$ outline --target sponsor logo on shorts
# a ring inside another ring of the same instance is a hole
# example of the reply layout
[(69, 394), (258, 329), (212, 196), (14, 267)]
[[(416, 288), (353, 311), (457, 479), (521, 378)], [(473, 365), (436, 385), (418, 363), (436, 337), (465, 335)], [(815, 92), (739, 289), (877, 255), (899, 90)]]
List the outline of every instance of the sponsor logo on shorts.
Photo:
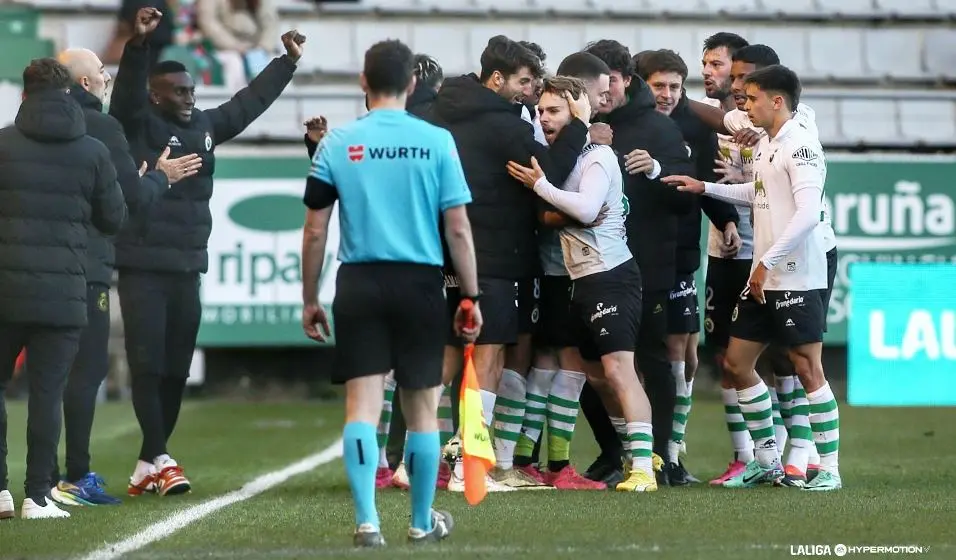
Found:
[(598, 303), (596, 306), (596, 311), (591, 315), (590, 320), (592, 323), (601, 318), (608, 315), (617, 315), (617, 305), (607, 306), (603, 303)]
[(732, 322), (736, 322), (738, 318), (739, 312), (739, 305), (735, 305), (731, 318)]
[(689, 316), (692, 314), (690, 309), (688, 308), (690, 307), (685, 307), (685, 309), (683, 313), (684, 316)]
[(602, 328), (599, 334), (599, 336), (605, 336), (609, 334), (609, 333), (606, 328)]
[(458, 279), (456, 275), (452, 274), (446, 274), (443, 274), (444, 278), (444, 286), (447, 288), (458, 288), (459, 286)]
[(655, 308), (654, 309), (653, 313), (656, 314), (663, 312), (663, 308), (661, 304), (657, 304)]
[(707, 317), (704, 321), (704, 327), (706, 332), (709, 333), (713, 333), (715, 327), (714, 322), (711, 318)]
[(788, 308), (792, 306), (803, 305), (805, 297), (801, 296), (791, 297), (791, 292), (784, 292), (784, 296), (782, 300), (776, 300), (775, 305), (777, 310), (784, 308)]
[(688, 285), (687, 281), (681, 281), (678, 289), (670, 292), (669, 296), (670, 300), (677, 300), (689, 296), (693, 296), (697, 294), (696, 283), (692, 282)]
[(785, 326), (789, 327), (793, 327), (795, 326), (795, 322), (790, 318), (789, 317), (786, 321)]

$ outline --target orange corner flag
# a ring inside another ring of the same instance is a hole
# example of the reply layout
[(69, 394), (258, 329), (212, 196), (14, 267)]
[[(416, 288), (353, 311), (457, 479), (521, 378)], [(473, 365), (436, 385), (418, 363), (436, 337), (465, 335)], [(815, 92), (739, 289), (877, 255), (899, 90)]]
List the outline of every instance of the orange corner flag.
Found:
[[(487, 473), (495, 464), (495, 455), (487, 427), (483, 423), (482, 405), (476, 371), (473, 360), (474, 344), (470, 343), (465, 345), (464, 358), (464, 370), (460, 396), (460, 418), (465, 498), (470, 505), (476, 505), (482, 501), (487, 492), (485, 481)], [(461, 305), (464, 311), (470, 312), (472, 304), (471, 300), (464, 300)]]

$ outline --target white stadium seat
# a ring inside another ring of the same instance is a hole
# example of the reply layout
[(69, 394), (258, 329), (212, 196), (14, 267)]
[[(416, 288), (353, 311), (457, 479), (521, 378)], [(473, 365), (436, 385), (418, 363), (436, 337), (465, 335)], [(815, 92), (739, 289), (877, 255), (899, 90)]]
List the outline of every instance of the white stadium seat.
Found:
[(884, 14), (893, 17), (931, 17), (938, 16), (940, 12), (936, 9), (934, 0), (876, 0), (877, 9)]
[(922, 58), (922, 37), (918, 31), (886, 29), (864, 31), (864, 47), (863, 51), (866, 61), (866, 70), (869, 75), (876, 77), (882, 77), (886, 76), (897, 79), (919, 79), (925, 76)]
[(924, 58), (926, 70), (930, 76), (943, 76), (951, 79), (956, 78), (956, 30), (951, 29), (926, 31), (924, 38)]
[(898, 143), (902, 140), (899, 131), (896, 109), (896, 104), (893, 100), (851, 99), (842, 99), (840, 103), (840, 108), (843, 134), (849, 142), (870, 143)]
[(865, 77), (862, 59), (862, 32), (858, 29), (845, 27), (836, 28), (810, 29), (808, 39), (810, 70), (813, 75), (819, 77), (826, 77), (836, 80), (852, 80)]
[(899, 100), (898, 104), (900, 128), (904, 139), (929, 143), (941, 143), (952, 144), (956, 135), (956, 103), (952, 100)]
[(802, 77), (806, 77), (814, 75), (810, 68), (809, 64), (807, 44), (807, 34), (806, 29), (777, 27), (756, 27), (750, 35), (746, 35), (751, 44), (764, 44), (774, 49), (783, 64)]
[(423, 22), (412, 27), (412, 35), (410, 45), (414, 52), (427, 54), (437, 59), (440, 63), (446, 76), (451, 76), (473, 71), (477, 64), (477, 59), (472, 60), (468, 47), (468, 25), (463, 23), (445, 24)]

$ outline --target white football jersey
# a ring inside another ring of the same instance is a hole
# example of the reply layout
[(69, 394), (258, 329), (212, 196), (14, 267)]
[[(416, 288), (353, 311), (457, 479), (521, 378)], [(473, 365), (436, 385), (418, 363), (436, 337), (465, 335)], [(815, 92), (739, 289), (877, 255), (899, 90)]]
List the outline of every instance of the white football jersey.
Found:
[[(832, 226), (832, 218), (828, 202), (824, 198), (820, 225), (815, 233), (823, 240), (825, 251), (829, 251), (836, 247), (836, 236)], [(802, 126), (819, 141), (819, 132), (815, 122), (815, 111), (806, 104), (799, 103), (792, 119)], [(725, 114), (724, 125), (732, 133), (747, 128), (754, 128), (746, 112), (736, 109)], [(752, 180), (749, 176), (745, 175), (747, 181)], [(762, 131), (765, 137), (766, 133)]]
[[(742, 173), (745, 181), (751, 181), (753, 177), (753, 148), (742, 148), (735, 142), (731, 136), (717, 134), (719, 151), (718, 152), (719, 157)], [(733, 259), (742, 260), (749, 260), (753, 258), (753, 231), (751, 223), (751, 210), (749, 205), (734, 204), (739, 216), (739, 222), (737, 228), (742, 241), (742, 246)], [(713, 223), (708, 222), (709, 227), (708, 242), (708, 256), (722, 258), (719, 247), (722, 234)], [(721, 107), (720, 100), (704, 97), (701, 101), (716, 107)]]

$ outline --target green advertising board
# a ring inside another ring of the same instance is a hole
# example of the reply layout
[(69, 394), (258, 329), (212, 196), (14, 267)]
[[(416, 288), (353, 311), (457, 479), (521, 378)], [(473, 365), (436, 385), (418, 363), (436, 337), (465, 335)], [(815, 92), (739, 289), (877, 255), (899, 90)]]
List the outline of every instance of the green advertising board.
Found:
[[(210, 270), (203, 278), (202, 294), (204, 310), (198, 345), (208, 347), (262, 346), (291, 346), (316, 344), (303, 336), (300, 324), (301, 302), (300, 254), (302, 225), (305, 211), (301, 198), (310, 162), (304, 152), (301, 157), (236, 157), (223, 154), (217, 160), (215, 191), (211, 203), (214, 227), (209, 243)], [(924, 156), (853, 156), (830, 154), (826, 192), (838, 241), (839, 263), (828, 319), (827, 344), (845, 345), (852, 292), (847, 266), (854, 262), (956, 262), (956, 158)], [(324, 273), (320, 287), (320, 303), (331, 305), (337, 268), (338, 222), (334, 212)], [(698, 292), (703, 298), (705, 269), (698, 271)]]

